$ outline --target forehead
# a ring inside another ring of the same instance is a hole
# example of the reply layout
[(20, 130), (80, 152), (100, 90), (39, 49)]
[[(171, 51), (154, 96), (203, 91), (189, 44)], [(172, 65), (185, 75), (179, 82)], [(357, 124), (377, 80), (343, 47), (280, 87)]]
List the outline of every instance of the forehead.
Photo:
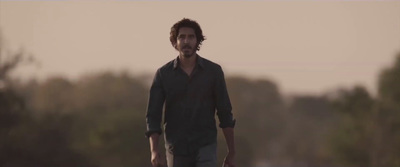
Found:
[(195, 32), (193, 28), (185, 27), (181, 27), (179, 30), (179, 34), (178, 35), (184, 34), (187, 35), (191, 34), (195, 34)]

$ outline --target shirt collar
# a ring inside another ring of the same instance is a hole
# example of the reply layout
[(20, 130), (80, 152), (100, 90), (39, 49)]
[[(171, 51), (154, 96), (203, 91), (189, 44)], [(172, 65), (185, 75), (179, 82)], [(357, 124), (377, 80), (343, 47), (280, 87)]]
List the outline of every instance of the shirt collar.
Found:
[[(203, 59), (202, 57), (197, 54), (196, 55), (196, 64), (197, 64), (202, 68), (204, 68)], [(178, 67), (179, 63), (179, 57), (178, 55), (176, 59), (174, 59), (173, 65), (173, 69), (176, 69)]]

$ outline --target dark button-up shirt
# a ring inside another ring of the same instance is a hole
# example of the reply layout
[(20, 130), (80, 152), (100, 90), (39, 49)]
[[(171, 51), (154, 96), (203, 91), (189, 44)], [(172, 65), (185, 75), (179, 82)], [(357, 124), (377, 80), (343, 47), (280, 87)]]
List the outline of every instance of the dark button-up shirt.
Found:
[(153, 133), (157, 133), (162, 134), (161, 125), (163, 106), (165, 111), (164, 125), (165, 135), (165, 140), (169, 151), (176, 155), (187, 155), (194, 154), (201, 147), (216, 142), (217, 132), (215, 118), (215, 110), (217, 113), (221, 128), (234, 127), (235, 123), (231, 112), (232, 108), (228, 94), (223, 72), (221, 66), (197, 55), (196, 60), (196, 65), (190, 76), (181, 69), (179, 65), (179, 58), (174, 59), (157, 70), (150, 90), (150, 94), (146, 116), (147, 128), (146, 136), (148, 137)]

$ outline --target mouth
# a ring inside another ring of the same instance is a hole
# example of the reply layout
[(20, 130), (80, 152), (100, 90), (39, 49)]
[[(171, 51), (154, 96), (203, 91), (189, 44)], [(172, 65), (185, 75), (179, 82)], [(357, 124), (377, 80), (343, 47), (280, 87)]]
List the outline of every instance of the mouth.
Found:
[(189, 46), (185, 46), (181, 49), (189, 49), (187, 50), (193, 49)]

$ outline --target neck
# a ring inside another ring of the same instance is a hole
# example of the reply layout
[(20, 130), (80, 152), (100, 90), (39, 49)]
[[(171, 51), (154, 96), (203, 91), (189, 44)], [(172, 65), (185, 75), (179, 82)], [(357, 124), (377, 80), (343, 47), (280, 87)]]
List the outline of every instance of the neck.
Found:
[(187, 68), (194, 67), (196, 62), (197, 54), (192, 55), (194, 56), (186, 57), (182, 55), (179, 55), (180, 65), (182, 67)]

